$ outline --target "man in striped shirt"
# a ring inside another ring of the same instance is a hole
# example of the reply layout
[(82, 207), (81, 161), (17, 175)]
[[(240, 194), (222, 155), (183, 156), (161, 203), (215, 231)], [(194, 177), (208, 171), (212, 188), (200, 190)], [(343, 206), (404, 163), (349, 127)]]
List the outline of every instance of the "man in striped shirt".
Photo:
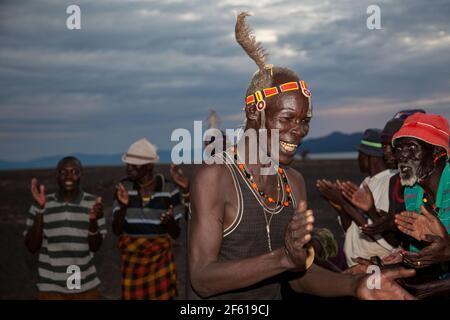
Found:
[(93, 259), (93, 253), (99, 250), (106, 231), (101, 198), (84, 192), (80, 187), (82, 168), (80, 161), (74, 157), (65, 157), (57, 164), (57, 179), (59, 190), (55, 193), (46, 195), (44, 185), (38, 186), (37, 178), (32, 179), (31, 190), (34, 200), (26, 222), (25, 243), (29, 251), (33, 253), (39, 251), (39, 280), (37, 285), (39, 292), (39, 299), (98, 299), (98, 291), (99, 281)]

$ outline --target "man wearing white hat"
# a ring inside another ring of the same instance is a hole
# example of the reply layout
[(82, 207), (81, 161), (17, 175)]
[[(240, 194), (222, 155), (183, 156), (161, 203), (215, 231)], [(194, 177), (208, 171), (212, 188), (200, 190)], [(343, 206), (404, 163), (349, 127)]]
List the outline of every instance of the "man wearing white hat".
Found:
[(122, 157), (122, 161), (125, 163), (135, 165), (143, 165), (151, 163), (156, 163), (159, 159), (156, 146), (152, 144), (146, 139), (142, 138), (131, 145), (126, 153)]
[(172, 299), (176, 297), (177, 293), (175, 264), (172, 249), (172, 239), (178, 238), (180, 231), (178, 221), (183, 215), (183, 205), (188, 195), (189, 181), (184, 176), (181, 170), (172, 165), (171, 170), (172, 179), (183, 192), (182, 196), (177, 188), (161, 174), (154, 174), (154, 165), (159, 159), (156, 146), (144, 138), (133, 143), (122, 157), (122, 161), (126, 164), (127, 177), (118, 184), (113, 207), (113, 232), (119, 236), (119, 247), (121, 251), (122, 299)]

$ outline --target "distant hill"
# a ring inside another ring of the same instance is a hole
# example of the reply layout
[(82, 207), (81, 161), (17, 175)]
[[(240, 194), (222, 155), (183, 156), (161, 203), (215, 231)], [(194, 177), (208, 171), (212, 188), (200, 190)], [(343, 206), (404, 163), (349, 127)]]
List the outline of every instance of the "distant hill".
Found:
[(355, 151), (355, 146), (357, 146), (362, 138), (363, 134), (362, 132), (358, 132), (350, 134), (346, 134), (339, 132), (334, 132), (326, 136), (318, 138), (308, 139), (304, 141), (299, 149), (298, 153), (301, 153), (303, 150), (307, 150), (311, 153), (323, 153), (344, 152), (348, 152)]
[[(355, 151), (354, 147), (358, 144), (362, 136), (362, 132), (350, 134), (346, 134), (338, 132), (334, 132), (324, 137), (305, 140), (299, 149), (298, 153), (300, 153), (304, 150), (307, 150), (311, 153), (322, 153), (345, 152)], [(24, 162), (0, 161), (0, 170), (9, 169), (22, 169), (45, 168), (54, 168), (59, 160), (66, 155), (57, 155), (55, 156), (44, 157)], [(80, 159), (84, 166), (95, 166), (118, 165), (123, 165), (121, 160), (122, 154), (98, 155), (77, 153), (73, 155)], [(171, 155), (171, 150), (158, 150), (161, 163), (170, 163)]]
[[(22, 169), (45, 168), (54, 168), (57, 164), (60, 159), (68, 155), (58, 155), (54, 156), (44, 157), (24, 162), (20, 162), (0, 161), (0, 170), (9, 169)], [(70, 154), (76, 157), (82, 162), (83, 166), (106, 166), (123, 165), (123, 162), (121, 160), (122, 154), (101, 155), (97, 155), (76, 153), (77, 154)], [(171, 150), (159, 150), (160, 162), (163, 163), (170, 163)]]

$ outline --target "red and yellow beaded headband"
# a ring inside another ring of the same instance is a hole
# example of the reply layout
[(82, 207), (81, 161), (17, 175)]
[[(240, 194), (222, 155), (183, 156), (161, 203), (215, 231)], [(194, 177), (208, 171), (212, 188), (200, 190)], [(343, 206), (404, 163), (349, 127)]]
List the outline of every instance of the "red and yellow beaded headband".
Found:
[(258, 111), (262, 111), (266, 108), (266, 103), (265, 99), (272, 96), (285, 92), (297, 90), (301, 90), (302, 94), (308, 99), (309, 105), (308, 112), (307, 116), (311, 118), (312, 114), (311, 93), (308, 88), (304, 80), (297, 81), (289, 82), (283, 84), (257, 91), (253, 94), (246, 97), (245, 101), (247, 106), (255, 104)]

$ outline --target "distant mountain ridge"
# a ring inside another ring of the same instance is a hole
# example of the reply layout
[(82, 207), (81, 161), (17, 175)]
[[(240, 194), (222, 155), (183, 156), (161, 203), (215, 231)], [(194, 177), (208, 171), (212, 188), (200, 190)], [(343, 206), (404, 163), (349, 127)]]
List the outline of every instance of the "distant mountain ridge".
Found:
[(359, 143), (363, 136), (363, 132), (359, 132), (348, 134), (343, 133), (339, 132), (334, 132), (326, 136), (318, 138), (306, 139), (301, 145), (298, 151), (300, 153), (304, 150), (313, 153), (324, 153), (343, 152), (347, 152), (356, 151), (355, 148)]
[[(122, 154), (98, 155), (78, 153), (74, 153), (76, 154), (59, 155), (44, 157), (22, 162), (18, 162), (4, 161), (0, 160), (0, 170), (7, 169), (23, 169), (46, 168), (55, 168), (59, 160), (66, 156), (71, 155), (77, 157), (82, 162), (83, 166), (112, 166), (123, 165), (122, 159)], [(160, 157), (160, 162), (165, 163), (170, 163), (171, 154), (171, 150), (159, 150), (158, 153)]]
[[(359, 132), (350, 134), (346, 134), (339, 132), (334, 132), (326, 136), (318, 138), (306, 139), (302, 144), (298, 151), (300, 154), (304, 149), (312, 153), (322, 153), (345, 152), (355, 151), (355, 147), (361, 139), (363, 133)], [(51, 156), (39, 158), (28, 161), (20, 162), (4, 161), (0, 160), (0, 170), (11, 169), (23, 169), (46, 168), (54, 168), (59, 160), (68, 155), (54, 155), (56, 156)], [(109, 165), (113, 166), (118, 165), (123, 165), (121, 160), (122, 154), (98, 155), (78, 153), (70, 154), (80, 159), (84, 166), (104, 166)], [(161, 163), (171, 163), (171, 150), (158, 150)]]

